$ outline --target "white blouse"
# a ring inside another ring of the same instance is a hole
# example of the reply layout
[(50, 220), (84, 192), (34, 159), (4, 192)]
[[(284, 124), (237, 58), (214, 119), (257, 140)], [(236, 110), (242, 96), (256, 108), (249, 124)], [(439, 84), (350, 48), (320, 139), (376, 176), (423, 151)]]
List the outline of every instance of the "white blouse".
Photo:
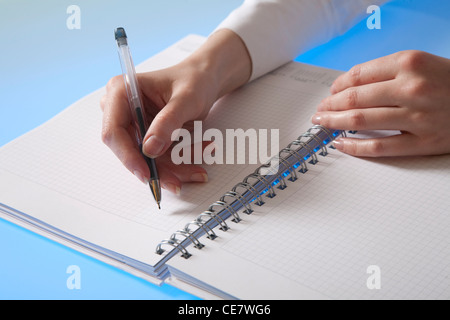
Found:
[(232, 30), (240, 36), (246, 45), (252, 60), (252, 80), (268, 72), (293, 59), (300, 54), (312, 48), (324, 43), (345, 32), (364, 17), (368, 17), (367, 8), (372, 5), (380, 6), (388, 0), (245, 0), (243, 4), (232, 12), (215, 30), (226, 28)]

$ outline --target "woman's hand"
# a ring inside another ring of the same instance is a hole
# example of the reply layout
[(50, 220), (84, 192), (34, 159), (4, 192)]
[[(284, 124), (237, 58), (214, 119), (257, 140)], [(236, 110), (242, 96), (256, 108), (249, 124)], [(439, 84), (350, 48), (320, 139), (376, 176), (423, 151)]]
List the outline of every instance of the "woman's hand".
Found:
[[(202, 167), (193, 165), (174, 165), (170, 158), (170, 152), (164, 154), (171, 144), (171, 135), (173, 130), (183, 127), (184, 123), (196, 119), (203, 119), (207, 114), (210, 101), (200, 96), (200, 91), (189, 91), (185, 89), (199, 85), (204, 85), (198, 71), (190, 72), (183, 67), (179, 66), (154, 72), (138, 74), (138, 79), (142, 94), (143, 102), (146, 114), (152, 121), (152, 130), (145, 135), (143, 150), (145, 154), (151, 157), (163, 156), (156, 160), (162, 186), (176, 194), (180, 192), (181, 183), (192, 181), (202, 182), (207, 181), (207, 173)], [(103, 121), (102, 140), (115, 154), (122, 162), (124, 166), (143, 182), (147, 183), (150, 177), (149, 169), (135, 141), (130, 110), (122, 76), (118, 76), (111, 79), (106, 86), (106, 94), (101, 101), (101, 105), (104, 112)]]
[(335, 143), (336, 148), (351, 155), (372, 157), (387, 156), (432, 155), (450, 153), (450, 60), (420, 51), (403, 51), (355, 66), (348, 72), (337, 78), (331, 88), (332, 95), (324, 99), (318, 107), (318, 111), (312, 118), (312, 122), (329, 128), (345, 130), (399, 130), (400, 134), (388, 137), (368, 139), (344, 138), (337, 139)]
[[(219, 30), (210, 37), (202, 47), (185, 60), (175, 66), (158, 71), (138, 74), (137, 77), (146, 114), (152, 121), (150, 126), (143, 140), (143, 153), (152, 158), (156, 158), (160, 180), (162, 187), (178, 194), (183, 182), (207, 182), (207, 174), (201, 166), (187, 164), (175, 165), (170, 158), (171, 137), (173, 132), (195, 120), (201, 120), (205, 118), (215, 101), (223, 95), (235, 89), (247, 81), (250, 76), (251, 68), (251, 61), (245, 46), (240, 38), (230, 30)], [(145, 161), (135, 141), (130, 110), (122, 76), (116, 76), (109, 81), (106, 87), (106, 93), (100, 102), (103, 113), (102, 140), (115, 154), (121, 161), (125, 167), (145, 184), (150, 178), (150, 173)]]

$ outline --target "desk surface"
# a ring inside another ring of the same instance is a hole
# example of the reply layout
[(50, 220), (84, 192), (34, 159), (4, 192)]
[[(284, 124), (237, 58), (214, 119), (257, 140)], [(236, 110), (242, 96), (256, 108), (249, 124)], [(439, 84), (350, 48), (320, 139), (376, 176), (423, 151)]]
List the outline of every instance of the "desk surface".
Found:
[[(70, 15), (65, 11), (73, 2), (56, 0), (33, 1), (29, 0), (0, 1), (0, 28), (9, 32), (2, 48), (0, 63), (0, 92), (2, 99), (0, 106), (0, 146), (41, 124), (87, 94), (105, 85), (108, 79), (120, 72), (113, 34), (114, 27), (124, 26), (129, 36), (135, 62), (139, 63), (190, 33), (208, 35), (229, 12), (240, 4), (242, 0), (152, 1), (133, 1), (132, 7), (123, 1), (109, 0), (94, 1), (80, 0), (76, 3), (80, 9), (80, 29), (69, 30), (65, 24)], [(196, 297), (167, 285), (159, 287), (0, 219), (0, 299), (196, 299)], [(299, 56), (296, 60), (324, 67), (347, 70), (353, 65), (401, 50), (414, 49), (422, 50), (450, 58), (450, 1), (444, 0), (421, 1), (417, 0), (395, 0), (381, 8), (381, 30), (368, 30), (365, 19), (344, 35)], [(66, 269), (73, 265), (79, 266), (81, 273), (81, 289), (68, 290), (66, 283), (69, 276)]]

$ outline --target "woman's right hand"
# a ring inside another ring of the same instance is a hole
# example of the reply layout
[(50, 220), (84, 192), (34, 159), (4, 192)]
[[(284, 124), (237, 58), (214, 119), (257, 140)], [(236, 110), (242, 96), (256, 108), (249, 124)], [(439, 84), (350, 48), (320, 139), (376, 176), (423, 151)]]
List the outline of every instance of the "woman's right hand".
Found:
[[(191, 121), (204, 119), (215, 101), (223, 95), (233, 90), (246, 82), (250, 76), (251, 68), (251, 62), (244, 44), (238, 36), (229, 30), (219, 30), (210, 37), (202, 47), (182, 62), (172, 67), (152, 72), (138, 74), (137, 76), (146, 114), (152, 121), (143, 140), (143, 154), (156, 159), (162, 187), (178, 194), (183, 182), (207, 182), (207, 171), (200, 166), (188, 164), (176, 165), (171, 161), (169, 149), (172, 143), (171, 137), (174, 130), (181, 128)], [(116, 76), (109, 81), (106, 87), (106, 93), (100, 102), (103, 113), (102, 140), (115, 154), (121, 161), (125, 167), (144, 183), (150, 179), (150, 172), (134, 139), (134, 131), (131, 120), (131, 112), (129, 106), (122, 76)]]

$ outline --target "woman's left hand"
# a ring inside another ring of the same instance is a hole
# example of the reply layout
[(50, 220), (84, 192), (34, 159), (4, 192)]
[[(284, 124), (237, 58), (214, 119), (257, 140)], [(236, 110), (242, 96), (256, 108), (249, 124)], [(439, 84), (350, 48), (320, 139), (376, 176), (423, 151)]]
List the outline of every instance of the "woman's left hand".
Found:
[(318, 107), (317, 113), (312, 117), (312, 122), (329, 128), (345, 130), (399, 130), (401, 134), (380, 138), (359, 139), (353, 138), (340, 138), (336, 140), (335, 145), (338, 150), (356, 156), (378, 157), (385, 156), (432, 155), (450, 153), (450, 60), (420, 51), (403, 51), (355, 66), (351, 70), (337, 78), (331, 88), (332, 95), (324, 99)]

